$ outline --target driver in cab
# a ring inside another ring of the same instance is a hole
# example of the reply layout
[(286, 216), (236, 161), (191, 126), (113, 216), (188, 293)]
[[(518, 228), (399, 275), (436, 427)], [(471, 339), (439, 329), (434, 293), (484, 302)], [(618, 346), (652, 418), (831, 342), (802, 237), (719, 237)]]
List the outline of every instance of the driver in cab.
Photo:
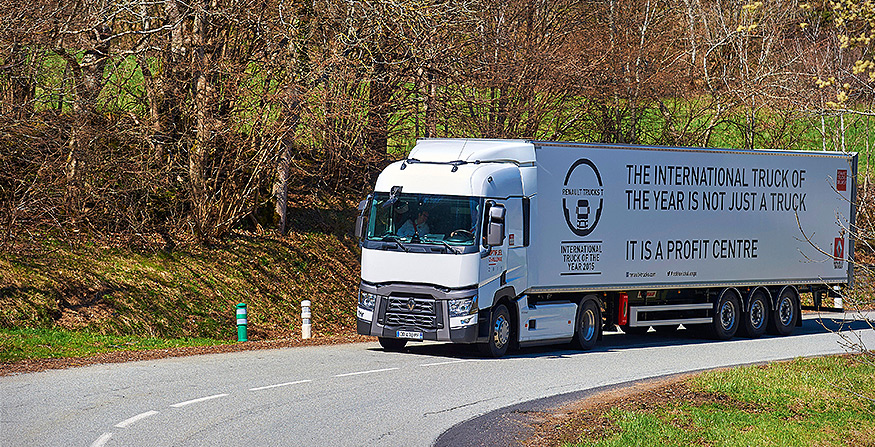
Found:
[(411, 237), (415, 235), (420, 236), (429, 234), (429, 227), (427, 221), (429, 216), (429, 212), (422, 209), (414, 220), (408, 219), (400, 228), (397, 234), (401, 237)]

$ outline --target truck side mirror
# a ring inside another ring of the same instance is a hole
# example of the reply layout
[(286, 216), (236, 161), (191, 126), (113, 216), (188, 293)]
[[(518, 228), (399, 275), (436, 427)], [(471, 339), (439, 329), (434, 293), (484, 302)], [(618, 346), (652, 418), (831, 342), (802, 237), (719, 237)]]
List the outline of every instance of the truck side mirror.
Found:
[(486, 242), (487, 246), (498, 246), (503, 244), (505, 236), (505, 218), (506, 208), (500, 205), (494, 205), (489, 208), (489, 217), (486, 232)]
[(355, 236), (360, 240), (363, 236), (365, 231), (364, 230), (365, 220), (364, 216), (366, 211), (369, 199), (369, 198), (360, 202), (357, 208), (359, 212), (356, 218), (354, 230)]

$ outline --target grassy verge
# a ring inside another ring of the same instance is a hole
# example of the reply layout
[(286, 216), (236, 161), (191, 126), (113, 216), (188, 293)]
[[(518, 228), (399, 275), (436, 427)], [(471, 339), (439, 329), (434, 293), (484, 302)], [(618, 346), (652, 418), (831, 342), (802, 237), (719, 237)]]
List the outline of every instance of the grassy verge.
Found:
[(632, 445), (671, 446), (705, 445), (716, 446), (756, 445), (760, 446), (807, 445), (854, 446), (875, 445), (875, 364), (870, 357), (859, 355), (810, 359), (802, 359), (763, 366), (744, 367), (706, 373), (675, 385), (654, 392), (648, 397), (608, 403), (595, 419), (580, 413), (564, 427), (578, 427), (571, 438), (565, 435), (566, 445), (587, 446), (628, 446)]
[(236, 303), (247, 302), (250, 340), (260, 340), (293, 336), (300, 333), (300, 302), (306, 298), (313, 302), (314, 326), (317, 336), (344, 333), (354, 328), (356, 290), (358, 275), (358, 251), (352, 239), (321, 233), (298, 233), (283, 237), (238, 237), (212, 248), (193, 247), (169, 252), (147, 252), (88, 244), (75, 246), (55, 241), (47, 241), (38, 246), (0, 256), (0, 328), (11, 329), (37, 328), (83, 331), (107, 335), (171, 338), (203, 338), (236, 341)]
[(8, 363), (17, 361), (50, 358), (71, 358), (86, 357), (109, 352), (122, 351), (135, 351), (197, 346), (204, 346), (231, 343), (227, 341), (201, 338), (191, 338), (169, 339), (150, 337), (103, 335), (90, 332), (53, 329), (1, 329), (0, 334), (0, 363)]
[[(124, 243), (86, 241), (73, 242), (48, 234), (31, 234), (0, 254), (0, 363), (25, 355), (49, 357), (84, 354), (93, 345), (131, 350), (163, 347), (162, 338), (171, 346), (236, 341), (236, 304), (244, 301), (248, 306), (248, 337), (252, 341), (300, 338), (300, 301), (312, 301), (314, 337), (355, 333), (355, 305), (359, 274), (359, 250), (350, 230), (354, 209), (327, 206), (319, 209), (293, 208), (296, 219), (291, 232), (282, 237), (241, 232), (213, 247), (185, 246), (168, 251), (130, 247)], [(62, 339), (72, 347), (59, 349)], [(92, 337), (111, 336), (118, 338), (97, 339)]]

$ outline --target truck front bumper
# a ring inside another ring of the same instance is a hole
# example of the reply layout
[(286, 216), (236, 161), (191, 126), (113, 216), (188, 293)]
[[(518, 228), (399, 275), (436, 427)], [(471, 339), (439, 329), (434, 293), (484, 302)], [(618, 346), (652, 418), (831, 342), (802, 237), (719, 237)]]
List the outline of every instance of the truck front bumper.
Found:
[(363, 335), (367, 335), (388, 338), (398, 338), (398, 331), (417, 332), (422, 334), (422, 340), (441, 341), (448, 341), (456, 343), (473, 343), (478, 342), (478, 324), (475, 324), (456, 329), (454, 328), (445, 330), (435, 329), (422, 329), (414, 326), (396, 327), (387, 327), (379, 325), (376, 321), (366, 321), (357, 317), (357, 333)]
[(447, 291), (424, 285), (397, 284), (376, 286), (362, 281), (360, 294), (369, 296), (373, 303), (373, 309), (358, 307), (357, 312), (357, 330), (358, 334), (389, 338), (403, 338), (413, 340), (447, 341), (459, 343), (473, 343), (478, 341), (478, 326), (483, 324), (475, 306), (471, 315), (450, 318), (448, 301), (454, 299), (476, 298), (477, 289), (453, 290)]

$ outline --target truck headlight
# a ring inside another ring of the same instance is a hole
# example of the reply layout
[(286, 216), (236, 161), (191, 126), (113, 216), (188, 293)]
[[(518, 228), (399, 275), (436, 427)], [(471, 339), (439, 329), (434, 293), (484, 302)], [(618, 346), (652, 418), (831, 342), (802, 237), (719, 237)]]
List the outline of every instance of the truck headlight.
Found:
[(477, 296), (473, 296), (468, 298), (460, 299), (449, 300), (449, 317), (456, 317), (468, 315), (475, 311), (476, 309), (475, 305)]
[(359, 307), (371, 311), (373, 311), (375, 307), (376, 295), (368, 292), (361, 291), (359, 297)]

